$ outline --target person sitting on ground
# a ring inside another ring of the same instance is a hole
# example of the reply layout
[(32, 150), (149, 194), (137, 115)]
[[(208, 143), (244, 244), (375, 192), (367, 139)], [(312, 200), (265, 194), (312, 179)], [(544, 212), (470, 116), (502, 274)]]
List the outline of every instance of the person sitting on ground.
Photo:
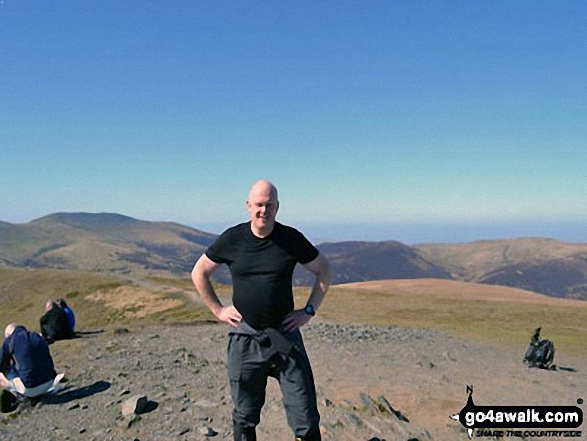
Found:
[(37, 333), (28, 331), (25, 327), (12, 322), (5, 329), (5, 338), (0, 351), (0, 387), (14, 393), (14, 392), (27, 397), (35, 397), (54, 390), (63, 375), (57, 376), (47, 343)]
[(60, 340), (69, 339), (74, 336), (70, 327), (66, 313), (53, 301), (48, 301), (46, 305), (46, 313), (41, 317), (40, 322), (41, 334), (47, 343), (51, 344), (55, 341)]
[(64, 311), (68, 319), (68, 324), (69, 322), (71, 332), (74, 333), (75, 331), (75, 316), (72, 310), (63, 298), (60, 298), (55, 301), (58, 306)]

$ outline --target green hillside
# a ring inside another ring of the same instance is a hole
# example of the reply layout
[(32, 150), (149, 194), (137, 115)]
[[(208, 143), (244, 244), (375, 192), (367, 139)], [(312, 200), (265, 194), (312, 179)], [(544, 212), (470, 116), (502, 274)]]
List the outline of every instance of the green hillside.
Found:
[(120, 274), (167, 274), (184, 275), (189, 272), (194, 262), (214, 239), (214, 235), (174, 223), (143, 221), (117, 214), (57, 213), (23, 224), (0, 223), (0, 263), (8, 266), (38, 268), (54, 268)]
[(190, 298), (190, 285), (178, 279), (172, 284), (163, 284), (155, 280), (135, 281), (107, 275), (93, 273), (40, 269), (0, 268), (0, 300), (2, 304), (0, 311), (0, 328), (11, 322), (18, 322), (33, 330), (39, 330), (39, 319), (44, 313), (44, 306), (47, 300), (61, 297), (65, 299), (75, 312), (79, 330), (97, 328), (141, 321), (183, 321), (213, 319), (211, 315), (201, 304), (192, 302)]

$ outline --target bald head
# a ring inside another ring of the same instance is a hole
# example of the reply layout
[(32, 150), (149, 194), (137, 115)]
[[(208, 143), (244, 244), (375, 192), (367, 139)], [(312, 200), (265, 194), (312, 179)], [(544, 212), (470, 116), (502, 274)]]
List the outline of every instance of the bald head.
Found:
[(6, 328), (4, 333), (5, 337), (6, 338), (10, 337), (14, 331), (19, 325), (16, 323), (10, 323)]
[(266, 180), (257, 180), (251, 187), (249, 194), (249, 201), (256, 195), (267, 196), (276, 201), (278, 200), (278, 193), (276, 188), (270, 181)]

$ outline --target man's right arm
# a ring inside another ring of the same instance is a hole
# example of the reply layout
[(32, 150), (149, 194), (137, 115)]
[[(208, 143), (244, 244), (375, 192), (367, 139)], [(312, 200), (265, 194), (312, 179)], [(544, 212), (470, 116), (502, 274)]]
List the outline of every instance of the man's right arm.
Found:
[(233, 327), (237, 327), (243, 317), (233, 305), (224, 307), (220, 301), (212, 285), (210, 278), (213, 273), (220, 267), (220, 264), (214, 262), (204, 254), (196, 262), (191, 274), (192, 280), (203, 302), (220, 321), (228, 324)]

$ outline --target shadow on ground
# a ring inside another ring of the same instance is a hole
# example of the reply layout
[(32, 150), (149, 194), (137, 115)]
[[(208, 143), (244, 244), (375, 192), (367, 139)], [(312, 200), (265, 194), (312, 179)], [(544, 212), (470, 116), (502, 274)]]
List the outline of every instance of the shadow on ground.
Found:
[(149, 400), (146, 404), (145, 406), (140, 413), (141, 414), (146, 414), (152, 412), (157, 409), (159, 405), (157, 402)]
[(90, 338), (102, 333), (106, 332), (102, 329), (98, 329), (100, 330), (92, 330), (76, 331), (74, 334), (73, 338)]
[(111, 385), (111, 383), (104, 381), (98, 381), (93, 384), (75, 389), (65, 389), (57, 394), (45, 396), (42, 400), (44, 404), (62, 404), (88, 397), (105, 391), (109, 389)]

